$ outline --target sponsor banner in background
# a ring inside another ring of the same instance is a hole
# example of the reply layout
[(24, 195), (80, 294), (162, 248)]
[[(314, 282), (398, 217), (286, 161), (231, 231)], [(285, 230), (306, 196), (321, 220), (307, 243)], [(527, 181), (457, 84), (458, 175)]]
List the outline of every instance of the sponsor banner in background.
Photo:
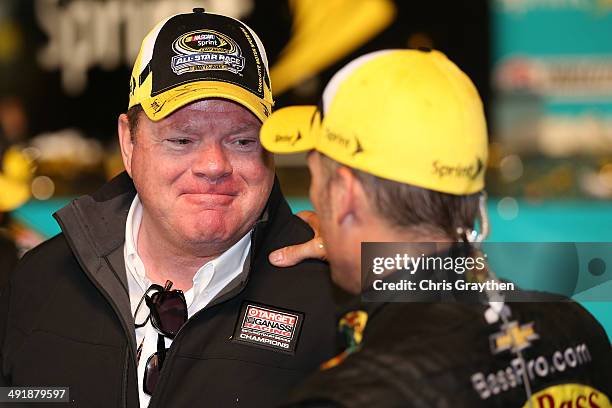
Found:
[(493, 85), (496, 92), (495, 119), (497, 133), (504, 141), (520, 151), (535, 150), (548, 156), (561, 157), (581, 153), (598, 154), (612, 151), (612, 41), (612, 0), (495, 0), (492, 7), (493, 27)]

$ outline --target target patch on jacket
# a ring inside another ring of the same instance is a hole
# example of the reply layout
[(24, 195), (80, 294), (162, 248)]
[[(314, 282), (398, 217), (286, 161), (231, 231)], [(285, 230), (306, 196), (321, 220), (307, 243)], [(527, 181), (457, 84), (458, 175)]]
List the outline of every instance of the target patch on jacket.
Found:
[(299, 337), (304, 318), (304, 313), (297, 312), (266, 305), (245, 301), (242, 307), (232, 340), (236, 342), (291, 354), (294, 354)]

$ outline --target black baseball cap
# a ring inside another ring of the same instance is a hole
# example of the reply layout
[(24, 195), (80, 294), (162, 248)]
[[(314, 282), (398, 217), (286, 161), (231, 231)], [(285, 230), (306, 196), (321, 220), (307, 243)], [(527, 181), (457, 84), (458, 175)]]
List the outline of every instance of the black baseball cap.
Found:
[(239, 103), (256, 115), (263, 122), (270, 114), (273, 104), (267, 57), (261, 41), (251, 28), (240, 21), (226, 16), (206, 12), (198, 7), (191, 13), (174, 15), (159, 22), (143, 40), (130, 80), (129, 108), (140, 104), (149, 118), (154, 121), (160, 120), (180, 108), (194, 101), (207, 98), (223, 98)]

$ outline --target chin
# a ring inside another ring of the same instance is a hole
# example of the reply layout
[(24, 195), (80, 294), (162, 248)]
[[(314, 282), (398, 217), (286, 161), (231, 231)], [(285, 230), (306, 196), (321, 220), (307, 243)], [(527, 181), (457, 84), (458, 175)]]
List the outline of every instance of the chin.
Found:
[(203, 244), (208, 243), (217, 243), (225, 241), (228, 239), (230, 234), (228, 234), (227, 229), (223, 222), (219, 219), (216, 219), (209, 222), (200, 222), (180, 226), (179, 229), (187, 242)]
[(332, 262), (330, 262), (331, 274), (332, 281), (338, 286), (344, 290), (350, 293), (354, 294), (358, 294), (361, 292), (361, 288), (360, 271), (355, 280), (352, 271), (348, 271), (339, 266), (335, 266)]

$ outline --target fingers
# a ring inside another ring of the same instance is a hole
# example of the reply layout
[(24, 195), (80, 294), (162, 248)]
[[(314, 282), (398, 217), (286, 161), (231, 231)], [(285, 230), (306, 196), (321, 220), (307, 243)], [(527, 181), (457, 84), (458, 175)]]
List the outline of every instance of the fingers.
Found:
[(306, 259), (313, 259), (326, 260), (326, 252), (325, 247), (320, 237), (316, 237), (311, 240), (302, 244), (282, 248), (273, 252), (269, 256), (269, 260), (274, 266), (281, 267), (286, 267), (293, 266)]
[(314, 217), (317, 217), (317, 213), (313, 211), (309, 210), (304, 210), (294, 214), (303, 220), (308, 223), (310, 218), (311, 219), (314, 215)]
[(314, 232), (315, 237), (318, 237), (320, 234), (319, 221), (318, 214), (315, 212), (307, 210), (303, 210), (294, 215), (296, 215), (308, 224)]
[(314, 232), (314, 238), (307, 242), (302, 244), (286, 247), (272, 252), (269, 256), (269, 260), (274, 266), (281, 267), (286, 267), (293, 266), (306, 259), (312, 259), (327, 260), (326, 251), (322, 240), (320, 237), (319, 220), (316, 212), (306, 210), (295, 214), (308, 224)]

